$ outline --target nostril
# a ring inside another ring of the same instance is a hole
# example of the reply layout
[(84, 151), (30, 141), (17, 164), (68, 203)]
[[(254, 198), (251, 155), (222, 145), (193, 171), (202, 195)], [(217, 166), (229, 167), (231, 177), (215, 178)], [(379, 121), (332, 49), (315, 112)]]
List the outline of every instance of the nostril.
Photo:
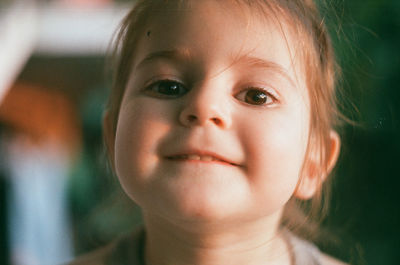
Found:
[(215, 118), (210, 119), (217, 125), (219, 126), (222, 125), (222, 121), (220, 119), (216, 118)]
[(194, 115), (188, 115), (187, 120), (190, 122), (196, 121), (197, 119), (198, 118)]
[(202, 126), (207, 124), (208, 123), (213, 124), (220, 127), (224, 127), (227, 125), (226, 120), (221, 117), (217, 115), (208, 115), (199, 113), (203, 115), (190, 114), (185, 111), (184, 111), (180, 113), (179, 119), (182, 124), (186, 126), (193, 126), (197, 125)]

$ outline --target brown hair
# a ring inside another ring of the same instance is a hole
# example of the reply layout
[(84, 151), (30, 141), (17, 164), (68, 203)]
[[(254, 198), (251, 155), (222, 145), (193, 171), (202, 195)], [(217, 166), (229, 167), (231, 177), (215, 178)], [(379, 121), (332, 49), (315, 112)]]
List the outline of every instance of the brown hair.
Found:
[[(309, 219), (320, 221), (326, 212), (329, 195), (329, 184), (322, 185), (323, 179), (328, 173), (328, 156), (330, 152), (330, 132), (337, 124), (339, 114), (336, 106), (335, 85), (337, 67), (335, 61), (332, 45), (324, 21), (321, 17), (313, 0), (236, 0), (236, 3), (244, 5), (270, 15), (282, 26), (279, 19), (284, 19), (284, 23), (290, 26), (291, 31), (299, 40), (300, 55), (303, 63), (303, 70), (306, 75), (306, 84), (309, 89), (309, 94), (311, 105), (311, 117), (309, 141), (306, 158), (312, 154), (318, 154), (315, 159), (320, 166), (313, 174), (318, 177), (321, 187), (311, 201), (306, 202), (292, 198), (286, 206), (282, 224), (292, 230), (296, 230), (300, 234), (309, 237), (316, 233), (307, 228), (313, 229), (316, 225), (310, 225)], [(135, 57), (135, 45), (144, 32), (144, 27), (151, 18), (153, 9), (159, 9), (161, 4), (172, 2), (177, 5), (190, 1), (180, 0), (138, 0), (135, 6), (125, 18), (122, 23), (115, 40), (115, 47), (113, 55), (116, 60), (115, 63), (114, 82), (106, 110), (112, 122), (111, 126), (114, 134), (116, 130), (120, 106)], [(303, 166), (305, 168), (310, 160), (306, 159)]]

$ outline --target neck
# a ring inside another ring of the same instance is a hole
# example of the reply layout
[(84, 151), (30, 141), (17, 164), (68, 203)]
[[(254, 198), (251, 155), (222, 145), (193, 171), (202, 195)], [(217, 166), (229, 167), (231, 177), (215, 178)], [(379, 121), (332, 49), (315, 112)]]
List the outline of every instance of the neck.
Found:
[(280, 214), (276, 216), (270, 217), (260, 220), (237, 224), (197, 224), (182, 224), (172, 223), (158, 216), (153, 216), (145, 213), (144, 217), (146, 228), (145, 258), (147, 265), (224, 265), (228, 264), (233, 265), (241, 265), (290, 264), (290, 256), (286, 243), (278, 229)]

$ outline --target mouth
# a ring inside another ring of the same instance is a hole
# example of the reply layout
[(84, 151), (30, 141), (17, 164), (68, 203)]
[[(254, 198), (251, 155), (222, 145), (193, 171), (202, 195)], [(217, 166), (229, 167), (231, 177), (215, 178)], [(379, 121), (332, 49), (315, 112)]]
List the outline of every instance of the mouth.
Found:
[(173, 161), (182, 161), (193, 162), (214, 163), (219, 163), (227, 165), (238, 166), (240, 166), (239, 165), (228, 160), (224, 158), (211, 154), (179, 154), (177, 155), (167, 156), (166, 159)]

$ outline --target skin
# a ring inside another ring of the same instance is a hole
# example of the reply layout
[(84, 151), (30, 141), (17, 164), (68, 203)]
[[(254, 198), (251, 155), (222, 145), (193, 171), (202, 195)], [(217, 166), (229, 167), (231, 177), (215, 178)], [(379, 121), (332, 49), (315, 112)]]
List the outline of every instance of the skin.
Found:
[[(290, 252), (278, 229), (280, 218), (286, 202), (293, 196), (308, 198), (318, 189), (315, 179), (304, 174), (302, 184), (298, 186), (307, 148), (310, 122), (310, 106), (308, 93), (298, 61), (293, 57), (296, 47), (285, 25), (281, 27), (262, 19), (246, 17), (246, 13), (234, 6), (223, 6), (217, 1), (192, 1), (191, 6), (179, 10), (169, 9), (155, 15), (138, 44), (132, 73), (122, 101), (116, 134), (106, 130), (106, 138), (114, 160), (114, 167), (125, 193), (142, 208), (146, 230), (146, 264), (214, 264), (291, 264)], [(332, 146), (338, 147), (338, 138), (332, 133)], [(339, 148), (334, 148), (330, 159), (335, 161)], [(211, 161), (209, 157), (220, 158)]]

